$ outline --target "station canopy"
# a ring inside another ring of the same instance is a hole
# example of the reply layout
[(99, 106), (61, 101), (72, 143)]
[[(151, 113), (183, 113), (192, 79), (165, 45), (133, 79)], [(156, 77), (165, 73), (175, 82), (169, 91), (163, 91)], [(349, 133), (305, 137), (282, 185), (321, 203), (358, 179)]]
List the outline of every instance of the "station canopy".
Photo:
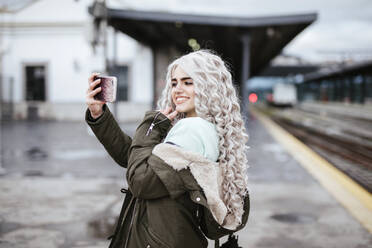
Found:
[(92, 15), (97, 18), (107, 17), (108, 24), (128, 35), (140, 42), (154, 48), (171, 46), (183, 53), (191, 51), (190, 45), (215, 50), (225, 60), (232, 65), (233, 72), (241, 74), (241, 70), (243, 47), (242, 40), (244, 36), (249, 36), (249, 52), (248, 71), (249, 76), (257, 75), (269, 62), (273, 58), (278, 55), (281, 51), (288, 43), (317, 18), (317, 14), (313, 13), (279, 16), (255, 17), (219, 16), (196, 15), (165, 12), (154, 12), (123, 9), (108, 8), (105, 6), (97, 6), (97, 2), (88, 10)]
[(370, 61), (365, 61), (357, 62), (352, 64), (346, 65), (345, 64), (335, 65), (332, 67), (324, 67), (317, 71), (310, 73), (306, 74), (301, 82), (302, 83), (310, 83), (315, 81), (320, 83), (323, 79), (324, 80), (339, 78), (350, 76), (354, 76), (364, 74), (372, 74), (372, 60), (368, 60)]

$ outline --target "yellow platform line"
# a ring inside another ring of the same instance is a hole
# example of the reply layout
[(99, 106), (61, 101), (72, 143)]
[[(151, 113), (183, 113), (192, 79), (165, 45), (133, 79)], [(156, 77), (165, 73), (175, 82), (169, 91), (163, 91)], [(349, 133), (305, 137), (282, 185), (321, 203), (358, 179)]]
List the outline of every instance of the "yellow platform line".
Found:
[(328, 162), (296, 138), (252, 106), (251, 111), (254, 115), (268, 130), (278, 143), (282, 144), (286, 149), (312, 176), (349, 211), (351, 215), (355, 217), (371, 234), (372, 232), (372, 195), (358, 184)]

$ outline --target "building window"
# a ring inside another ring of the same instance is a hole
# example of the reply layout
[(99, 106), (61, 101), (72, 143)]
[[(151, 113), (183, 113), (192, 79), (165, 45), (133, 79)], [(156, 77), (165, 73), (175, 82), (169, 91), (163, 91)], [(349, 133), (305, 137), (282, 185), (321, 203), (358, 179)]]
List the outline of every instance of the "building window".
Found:
[(26, 66), (25, 68), (26, 82), (26, 100), (29, 101), (45, 101), (46, 99), (45, 89), (46, 73), (45, 66)]
[(129, 75), (129, 67), (125, 65), (123, 66), (118, 65), (113, 67), (110, 70), (110, 75), (118, 77), (117, 78), (117, 101), (128, 101), (128, 95)]

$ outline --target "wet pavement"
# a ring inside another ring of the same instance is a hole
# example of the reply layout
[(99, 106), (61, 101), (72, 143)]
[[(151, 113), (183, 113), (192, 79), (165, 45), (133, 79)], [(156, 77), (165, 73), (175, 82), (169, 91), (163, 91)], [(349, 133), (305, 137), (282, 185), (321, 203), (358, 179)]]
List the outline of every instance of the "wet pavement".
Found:
[[(1, 204), (0, 215), (0, 247), (107, 247), (109, 242), (105, 239), (112, 234), (112, 230), (119, 212), (123, 196), (120, 192), (121, 187), (126, 186), (125, 171), (112, 160), (84, 122), (43, 122), (37, 121), (31, 122), (20, 121), (16, 122), (2, 122), (1, 131), (1, 153), (0, 200)], [(132, 136), (138, 123), (121, 124), (122, 130)]]
[[(108, 247), (107, 237), (111, 234), (114, 223), (119, 213), (123, 196), (119, 189), (126, 185), (125, 178), (125, 169), (120, 167), (108, 156), (103, 147), (92, 134), (85, 122), (3, 122), (1, 127), (2, 155), (2, 167), (0, 179), (0, 247), (46, 247), (50, 248), (85, 247)], [(252, 204), (251, 212), (247, 227), (238, 233), (241, 247), (307, 247), (311, 248), (322, 247), (355, 248), (372, 247), (372, 238), (370, 234), (287, 153), (281, 145), (277, 143), (257, 120), (251, 116), (249, 123), (250, 145), (249, 156), (249, 175)], [(122, 129), (132, 136), (138, 123), (121, 124)]]
[[(118, 178), (122, 176), (124, 172), (109, 156), (84, 122), (79, 123), (75, 122), (21, 122), (3, 122), (2, 127), (2, 163), (7, 176), (34, 176), (57, 177), (65, 176), (84, 177), (93, 177), (97, 176)], [(137, 125), (136, 123), (129, 123), (121, 126), (122, 130), (132, 136)]]

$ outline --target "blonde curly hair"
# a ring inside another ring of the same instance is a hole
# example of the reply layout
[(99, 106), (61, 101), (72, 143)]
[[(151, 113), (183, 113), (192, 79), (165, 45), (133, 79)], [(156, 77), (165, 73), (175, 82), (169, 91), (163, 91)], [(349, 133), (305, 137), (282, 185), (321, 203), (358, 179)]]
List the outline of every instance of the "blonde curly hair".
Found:
[[(232, 77), (223, 60), (218, 56), (209, 50), (199, 50), (185, 55), (172, 62), (168, 67), (166, 78), (166, 85), (158, 102), (158, 109), (165, 109), (169, 107), (176, 109), (171, 97), (171, 76), (176, 67), (179, 66), (193, 79), (195, 95), (195, 109), (197, 116), (202, 118), (215, 124), (219, 139), (219, 158), (218, 160), (222, 177), (222, 189), (221, 196), (227, 208), (229, 217), (236, 223), (241, 223), (241, 219), (243, 214), (243, 199), (247, 192), (247, 169), (248, 167), (246, 154), (248, 137), (240, 111), (239, 100), (232, 82)], [(185, 117), (184, 113), (179, 113), (176, 118), (176, 121)]]

